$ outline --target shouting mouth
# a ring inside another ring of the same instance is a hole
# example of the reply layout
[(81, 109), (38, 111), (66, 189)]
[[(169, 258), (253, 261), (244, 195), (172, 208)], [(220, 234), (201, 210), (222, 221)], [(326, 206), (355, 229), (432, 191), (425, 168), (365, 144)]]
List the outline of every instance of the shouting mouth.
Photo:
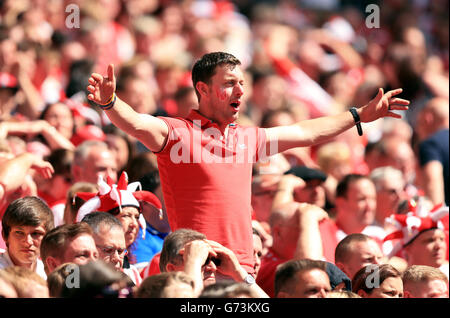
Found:
[(241, 101), (237, 101), (230, 103), (230, 105), (233, 109), (237, 111), (239, 110), (240, 102)]

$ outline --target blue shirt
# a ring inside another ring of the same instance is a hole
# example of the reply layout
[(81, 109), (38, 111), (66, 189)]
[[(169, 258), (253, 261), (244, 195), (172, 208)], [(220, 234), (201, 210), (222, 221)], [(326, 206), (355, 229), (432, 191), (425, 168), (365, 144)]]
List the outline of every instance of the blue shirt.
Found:
[(164, 239), (169, 233), (162, 233), (153, 228), (153, 227), (146, 222), (146, 232), (145, 239), (142, 238), (142, 228), (139, 229), (138, 237), (134, 243), (131, 249), (131, 253), (135, 256), (136, 260), (136, 264), (143, 263), (148, 263), (153, 257), (157, 253), (161, 251)]
[(449, 189), (449, 183), (448, 185), (449, 177), (449, 129), (444, 129), (437, 132), (422, 142), (419, 146), (419, 156), (420, 164), (422, 167), (429, 162), (435, 160), (441, 162), (443, 169), (443, 175), (445, 195), (445, 202), (448, 206), (450, 202)]

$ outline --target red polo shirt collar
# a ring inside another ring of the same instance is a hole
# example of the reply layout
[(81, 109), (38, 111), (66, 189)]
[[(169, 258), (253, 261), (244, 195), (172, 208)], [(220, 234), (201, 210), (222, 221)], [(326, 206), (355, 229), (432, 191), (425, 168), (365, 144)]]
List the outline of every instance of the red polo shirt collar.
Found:
[[(194, 123), (194, 121), (200, 121), (201, 125), (201, 128), (204, 129), (214, 126), (214, 127), (218, 128), (218, 124), (209, 119), (204, 116), (197, 111), (199, 110), (191, 110), (189, 114), (186, 118), (188, 120)], [(230, 125), (229, 123), (229, 127), (236, 127), (236, 125), (235, 123), (231, 123)]]

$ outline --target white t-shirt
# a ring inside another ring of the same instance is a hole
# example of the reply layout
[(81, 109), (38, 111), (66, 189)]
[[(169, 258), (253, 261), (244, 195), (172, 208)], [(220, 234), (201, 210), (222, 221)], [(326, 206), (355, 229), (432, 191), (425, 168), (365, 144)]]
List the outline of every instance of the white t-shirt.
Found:
[[(3, 269), (9, 267), (15, 266), (15, 265), (12, 261), (8, 253), (8, 251), (5, 251), (0, 249), (0, 269)], [(42, 261), (39, 259), (37, 261), (36, 268), (35, 272), (44, 279), (46, 280), (47, 276), (44, 269), (44, 265)]]

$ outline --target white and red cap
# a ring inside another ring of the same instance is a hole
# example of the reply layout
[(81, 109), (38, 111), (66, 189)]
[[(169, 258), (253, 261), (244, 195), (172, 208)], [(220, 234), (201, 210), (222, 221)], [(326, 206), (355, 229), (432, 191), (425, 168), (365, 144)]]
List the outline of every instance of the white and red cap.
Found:
[(423, 204), (412, 201), (408, 201), (409, 211), (405, 214), (394, 214), (387, 218), (386, 217), (386, 222), (394, 226), (397, 230), (387, 235), (383, 241), (394, 240), (398, 241), (394, 245), (394, 247), (389, 256), (393, 256), (403, 248), (410, 243), (422, 232), (433, 229), (445, 229), (444, 223), (442, 221), (443, 218), (449, 215), (449, 207), (440, 204), (435, 206), (430, 210), (425, 208)]
[[(76, 222), (80, 222), (84, 216), (95, 211), (108, 212), (116, 208), (122, 209), (122, 207), (132, 206), (140, 210), (140, 205), (139, 201), (144, 201), (150, 204), (158, 210), (161, 217), (162, 214), (162, 206), (160, 201), (152, 192), (146, 191), (135, 191), (139, 188), (142, 188), (140, 182), (134, 182), (128, 185), (128, 177), (125, 171), (121, 175), (117, 184), (113, 184), (112, 180), (108, 176), (106, 183), (100, 175), (98, 181), (99, 193), (81, 192), (76, 193), (77, 196), (86, 201), (79, 209), (76, 219)], [(142, 214), (140, 214), (139, 223), (145, 236), (146, 225), (145, 220)]]

